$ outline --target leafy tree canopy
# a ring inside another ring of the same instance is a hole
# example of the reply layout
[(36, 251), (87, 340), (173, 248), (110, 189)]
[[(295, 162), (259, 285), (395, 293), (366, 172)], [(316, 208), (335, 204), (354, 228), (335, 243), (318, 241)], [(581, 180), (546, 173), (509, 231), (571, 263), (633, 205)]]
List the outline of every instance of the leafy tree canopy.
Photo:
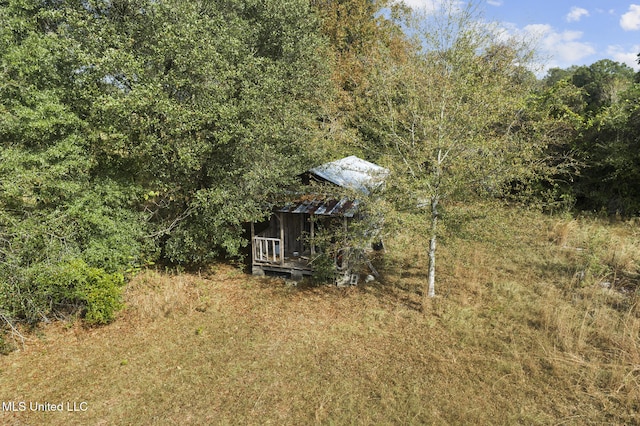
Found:
[[(318, 100), (324, 96), (328, 71), (321, 54), (325, 44), (317, 31), (318, 22), (307, 2), (301, 0), (228, 2), (220, 0), (189, 2), (169, 0), (67, 1), (11, 0), (0, 4), (0, 145), (0, 284), (4, 293), (13, 295), (0, 306), (13, 317), (34, 320), (65, 306), (86, 306), (86, 291), (58, 295), (37, 293), (47, 285), (42, 271), (86, 263), (87, 267), (73, 267), (74, 273), (123, 273), (158, 258), (187, 264), (205, 262), (219, 255), (237, 255), (245, 242), (242, 237), (243, 223), (264, 216), (266, 204), (310, 161), (303, 146), (314, 137)], [(73, 278), (67, 285), (107, 285), (105, 279), (87, 280)]]

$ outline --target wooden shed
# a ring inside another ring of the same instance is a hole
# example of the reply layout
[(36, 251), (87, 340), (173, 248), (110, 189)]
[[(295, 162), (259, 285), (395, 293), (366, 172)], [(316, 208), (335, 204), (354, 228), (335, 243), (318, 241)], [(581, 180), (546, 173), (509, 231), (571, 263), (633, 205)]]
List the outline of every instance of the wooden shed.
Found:
[[(252, 270), (254, 274), (261, 275), (268, 271), (290, 274), (293, 278), (313, 274), (314, 270), (313, 262), (317, 254), (314, 238), (318, 228), (329, 222), (333, 224), (340, 223), (346, 230), (353, 220), (358, 220), (358, 212), (361, 201), (357, 197), (337, 196), (329, 196), (318, 194), (298, 194), (293, 200), (274, 209), (269, 220), (265, 222), (251, 224)], [(321, 165), (310, 170), (302, 176), (304, 182), (313, 181), (350, 190), (356, 194), (368, 195), (382, 184), (388, 173), (387, 169), (354, 156), (352, 156)], [(338, 262), (335, 269), (340, 270), (341, 266)]]

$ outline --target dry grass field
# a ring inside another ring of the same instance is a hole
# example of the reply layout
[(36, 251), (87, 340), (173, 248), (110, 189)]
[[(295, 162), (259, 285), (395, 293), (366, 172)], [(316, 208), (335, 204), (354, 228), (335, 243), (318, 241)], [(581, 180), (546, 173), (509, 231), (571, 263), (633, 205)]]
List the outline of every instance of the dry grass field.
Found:
[[(127, 285), (126, 308), (112, 325), (86, 330), (79, 321), (49, 324), (27, 335), (16, 351), (0, 358), (0, 401), (27, 402), (26, 411), (0, 411), (0, 425), (45, 425), (358, 424), (461, 424), (587, 425), (640, 423), (640, 227), (637, 223), (589, 218), (551, 217), (520, 209), (478, 205), (450, 207), (438, 252), (437, 297), (421, 306), (427, 260), (418, 217), (404, 217), (398, 234), (387, 242), (387, 254), (379, 264), (382, 280), (349, 288), (289, 284), (280, 279), (251, 277), (222, 264), (198, 274), (172, 274), (144, 271)], [(85, 411), (29, 411), (29, 402), (60, 404), (86, 402)]]

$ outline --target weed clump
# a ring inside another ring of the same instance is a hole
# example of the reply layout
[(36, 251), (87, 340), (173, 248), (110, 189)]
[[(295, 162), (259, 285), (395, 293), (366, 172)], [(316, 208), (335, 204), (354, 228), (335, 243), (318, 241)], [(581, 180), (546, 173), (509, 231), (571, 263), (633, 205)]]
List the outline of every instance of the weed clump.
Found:
[(0, 355), (7, 355), (17, 349), (15, 344), (9, 340), (8, 336), (4, 332), (0, 331)]

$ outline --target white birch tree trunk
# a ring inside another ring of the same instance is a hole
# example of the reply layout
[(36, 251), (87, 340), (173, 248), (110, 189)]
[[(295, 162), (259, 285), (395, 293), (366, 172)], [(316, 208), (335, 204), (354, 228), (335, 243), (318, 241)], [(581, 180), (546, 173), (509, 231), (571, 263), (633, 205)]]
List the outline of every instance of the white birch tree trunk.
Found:
[(438, 205), (438, 197), (433, 197), (431, 201), (431, 231), (428, 255), (429, 259), (428, 280), (427, 296), (432, 299), (435, 295), (435, 271), (436, 253), (437, 229), (438, 213), (437, 209)]

